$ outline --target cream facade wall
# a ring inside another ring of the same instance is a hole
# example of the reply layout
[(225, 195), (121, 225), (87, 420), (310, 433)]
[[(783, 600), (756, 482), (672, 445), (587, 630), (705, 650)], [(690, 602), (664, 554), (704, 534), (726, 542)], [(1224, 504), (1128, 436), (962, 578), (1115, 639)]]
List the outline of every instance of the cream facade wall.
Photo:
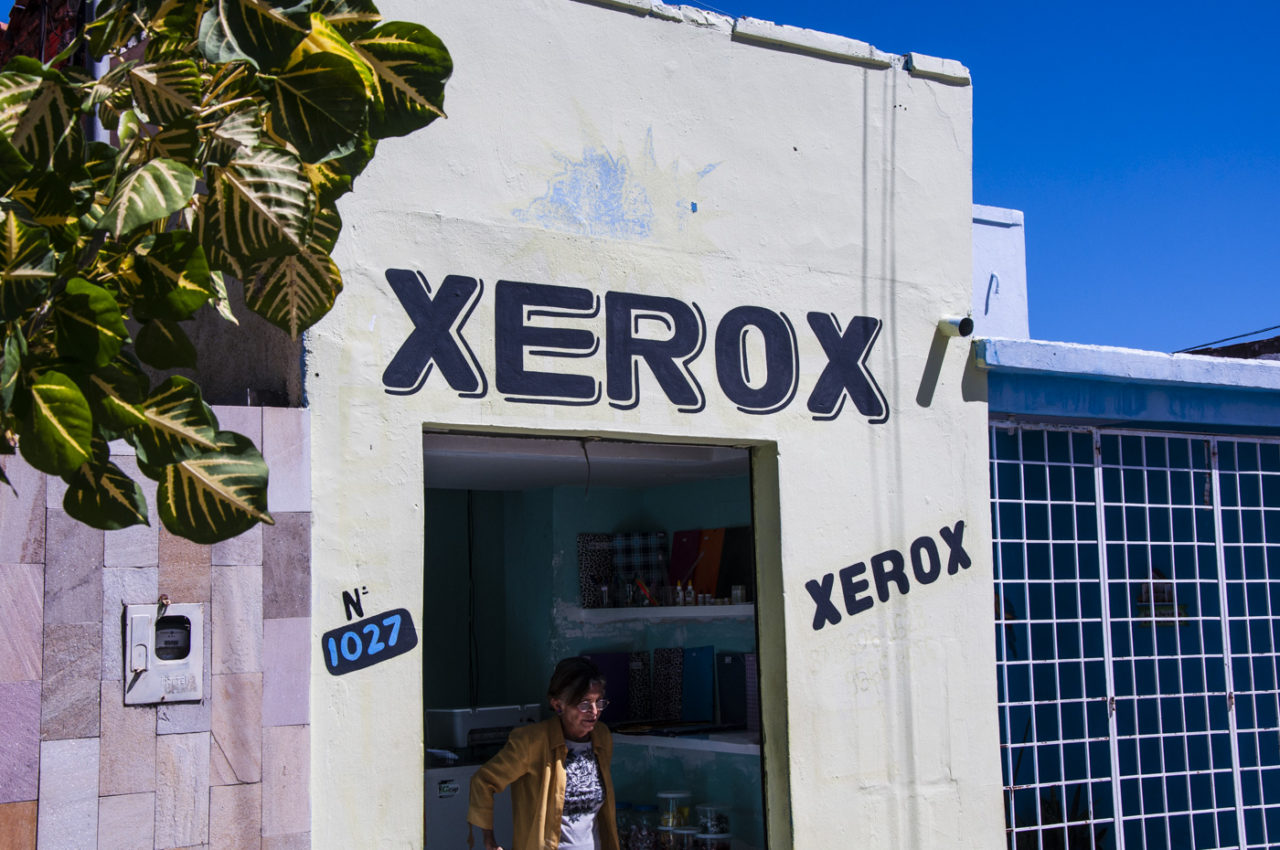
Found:
[[(1003, 841), (995, 702), (984, 394), (967, 370), (968, 345), (939, 335), (937, 320), (969, 312), (971, 274), (971, 87), (961, 65), (928, 57), (887, 55), (859, 42), (647, 3), (588, 4), (571, 0), (385, 0), (384, 17), (424, 22), (448, 44), (457, 67), (445, 96), (449, 118), (407, 139), (386, 141), (341, 210), (346, 227), (337, 251), (347, 290), (308, 341), (307, 376), (312, 428), (312, 839), (320, 847), (421, 845), (423, 825), (421, 649), (339, 677), (326, 671), (321, 637), (347, 622), (344, 591), (369, 614), (403, 608), (419, 623), (425, 615), (422, 429), (574, 435), (752, 446), (761, 596), (759, 618), (769, 838), (772, 847), (819, 848), (838, 835), (865, 847), (992, 847)], [(625, 357), (629, 339), (664, 340), (672, 323), (697, 335), (659, 381), (645, 360)], [(584, 400), (559, 384), (555, 403), (517, 367), (579, 379), (595, 394)], [(530, 327), (590, 332), (563, 343), (578, 357), (542, 357)], [(542, 300), (586, 290), (597, 307), (549, 318)], [(415, 322), (392, 289), (391, 279), (425, 282)], [(383, 383), (397, 356), (418, 370), (416, 380)], [(508, 313), (518, 289), (502, 281), (547, 285)], [(449, 274), (480, 282), (450, 291)], [(693, 392), (693, 402), (670, 398), (672, 386)]]

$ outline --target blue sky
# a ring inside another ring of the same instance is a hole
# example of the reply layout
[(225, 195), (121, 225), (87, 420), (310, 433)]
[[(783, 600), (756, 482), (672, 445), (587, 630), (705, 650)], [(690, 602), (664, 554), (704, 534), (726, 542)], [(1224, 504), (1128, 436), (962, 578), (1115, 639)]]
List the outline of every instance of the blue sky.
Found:
[[(974, 198), (977, 203), (1018, 208), (1026, 213), (1031, 335), (1041, 338), (1172, 351), (1280, 324), (1280, 104), (1271, 49), (1280, 32), (1280, 3), (1273, 0), (1223, 0), (1217, 3), (1076, 0), (1072, 3), (912, 0), (861, 4), (847, 0), (684, 0), (737, 17), (743, 15), (850, 36), (895, 53), (915, 51), (959, 60), (969, 67), (974, 81)], [(7, 21), (12, 0), (0, 0), (0, 20)]]
[(1280, 323), (1280, 100), (1269, 46), (1280, 36), (1280, 3), (1269, 0), (1209, 3), (1076, 0), (1072, 3), (906, 0), (870, 4), (845, 0), (684, 0), (692, 5), (845, 35), (894, 53), (914, 51), (959, 60), (971, 70), (974, 86), (974, 201), (1025, 211), (1031, 331), (1038, 338), (1173, 351)]

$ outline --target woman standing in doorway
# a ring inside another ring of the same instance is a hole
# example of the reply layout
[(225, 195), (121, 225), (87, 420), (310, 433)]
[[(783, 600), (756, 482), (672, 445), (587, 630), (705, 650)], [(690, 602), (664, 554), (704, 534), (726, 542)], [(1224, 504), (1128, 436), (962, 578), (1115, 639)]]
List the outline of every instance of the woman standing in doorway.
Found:
[(557, 664), (548, 686), (548, 699), (556, 715), (542, 722), (514, 729), (502, 750), (476, 772), (471, 781), (467, 821), (481, 829), (486, 850), (503, 850), (493, 834), (493, 796), (511, 785), (514, 833), (511, 850), (619, 850), (610, 767), (612, 744), (609, 730), (599, 719), (608, 702), (605, 698), (605, 680), (594, 663), (582, 656), (565, 658)]

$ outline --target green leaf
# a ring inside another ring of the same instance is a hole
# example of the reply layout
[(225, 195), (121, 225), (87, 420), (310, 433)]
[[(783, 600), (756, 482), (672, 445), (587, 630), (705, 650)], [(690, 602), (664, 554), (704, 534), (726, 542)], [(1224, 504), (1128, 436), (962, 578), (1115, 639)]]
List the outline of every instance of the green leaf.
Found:
[(288, 332), (295, 339), (329, 311), (342, 288), (341, 275), (336, 265), (327, 253), (310, 247), (298, 253), (270, 259), (257, 266), (252, 277), (245, 285), (245, 303), (255, 312)]
[(71, 517), (93, 528), (115, 530), (141, 524), (149, 524), (146, 499), (141, 487), (114, 464), (108, 461), (104, 463), (84, 463), (71, 477), (62, 505)]
[(239, 110), (224, 117), (210, 133), (211, 142), (218, 147), (213, 153), (215, 160), (224, 163), (229, 161), (242, 149), (255, 149), (261, 144), (262, 132), (262, 123), (256, 108)]
[(82, 165), (65, 171), (32, 172), (10, 190), (10, 196), (24, 205), (27, 209), (32, 223), (49, 228), (61, 227), (77, 220), (82, 213), (87, 210), (92, 198), (87, 191), (73, 192), (72, 180), (77, 181), (78, 185), (87, 189), (88, 176)]
[[(0, 411), (7, 411), (11, 409), (23, 362), (27, 355), (27, 344), (20, 327), (15, 324), (10, 329), (5, 339), (3, 350), (3, 362), (0, 366)], [(0, 434), (0, 443), (4, 439)]]
[(318, 212), (314, 220), (311, 241), (311, 245), (327, 253), (332, 252), (340, 235), (342, 224), (340, 216), (335, 207), (322, 207)]
[(127, 47), (141, 35), (143, 29), (141, 16), (143, 3), (138, 0), (107, 0), (96, 7), (94, 21), (86, 27), (90, 49), (93, 55), (100, 58), (113, 51)]
[(270, 93), (272, 128), (282, 137), (291, 143), (305, 162), (317, 162), (351, 153), (355, 146), (358, 132), (365, 123), (368, 104), (365, 85), (355, 65), (345, 57), (332, 53), (312, 53), (286, 68), (276, 79)]
[(53, 313), (56, 345), (60, 355), (69, 356), (97, 367), (104, 366), (118, 354), (122, 346), (129, 338), (119, 307), (111, 293), (77, 276), (68, 282), (62, 294), (54, 300)]
[(380, 102), (370, 113), (370, 132), (374, 139), (405, 135), (428, 124), (437, 117), (444, 115), (443, 108), (444, 85), (452, 71), (452, 60), (443, 42), (424, 26), (394, 20), (384, 24), (352, 42), (352, 46), (371, 67), (378, 82)]
[(161, 159), (146, 163), (123, 180), (96, 227), (119, 237), (141, 225), (162, 219), (182, 208), (189, 202), (195, 190), (198, 175), (188, 167), (173, 160)]
[(297, 45), (306, 35), (310, 27), (310, 0), (218, 0), (218, 8), (223, 28), (240, 51), (263, 71), (274, 71), (284, 63)]
[(62, 475), (70, 473), (89, 460), (93, 430), (93, 424), (89, 404), (75, 382), (65, 374), (57, 371), (47, 371), (32, 380), (30, 406), (22, 420), (20, 448), (23, 457), (36, 469), (51, 475)]
[(213, 302), (216, 310), (225, 320), (236, 325), (240, 325), (232, 309), (223, 273), (216, 271), (211, 273), (211, 279), (214, 290)]
[(312, 8), (313, 13), (323, 16), (327, 23), (348, 40), (359, 37), (381, 22), (381, 16), (373, 0), (313, 0)]
[(31, 227), (20, 221), (14, 210), (7, 210), (0, 224), (0, 320), (7, 321), (14, 320), (43, 299), (55, 275), (54, 266), (55, 258), (50, 248), (48, 231), (42, 228)]
[(216, 232), (205, 232), (205, 241), (218, 243), (239, 260), (249, 262), (298, 250), (303, 246), (313, 202), (310, 185), (296, 156), (276, 148), (263, 148), (236, 159), (227, 168), (217, 170), (211, 189), (216, 213), (210, 224), (214, 225)]
[(176, 122), (151, 132), (147, 135), (143, 150), (146, 156), (155, 159), (166, 159), (197, 167), (202, 140), (197, 125), (189, 122)]
[(0, 192), (6, 191), (19, 179), (30, 170), (31, 164), (9, 140), (8, 136), (0, 135)]
[(145, 322), (139, 332), (135, 349), (138, 357), (145, 363), (155, 368), (163, 370), (178, 368), (194, 368), (197, 363), (197, 353), (189, 339), (177, 322), (161, 318), (152, 318)]
[(144, 252), (140, 252), (134, 265), (139, 284), (135, 293), (135, 305), (142, 314), (174, 320), (186, 320), (214, 294), (209, 267), (203, 250), (195, 236), (187, 231), (171, 231), (153, 238)]
[(43, 81), (37, 74), (26, 74), (13, 71), (0, 72), (0, 134), (13, 142), (13, 138), (29, 105), (39, 91)]
[[(79, 103), (75, 90), (60, 80), (43, 79), (26, 100), (25, 107), (9, 135), (12, 143), (34, 167), (43, 168), (54, 163), (55, 153), (67, 138), (78, 130)], [(14, 95), (25, 96), (26, 92), (13, 91)]]
[(219, 432), (216, 437), (217, 450), (196, 455), (163, 468), (158, 491), (158, 510), (163, 523), (169, 531), (198, 543), (211, 544), (239, 535), (259, 522), (275, 524), (267, 511), (266, 497), (268, 481), (268, 470), (262, 456), (248, 439), (233, 432)]
[(218, 423), (211, 409), (203, 402), (198, 386), (186, 377), (174, 376), (165, 381), (142, 405), (146, 423), (132, 432), (130, 440), (139, 452), (139, 461), (154, 467), (161, 467), (192, 455), (218, 449), (214, 439)]
[(200, 104), (202, 79), (198, 66), (190, 58), (135, 65), (131, 72), (131, 85), (137, 107), (151, 123), (166, 125), (176, 122), (192, 120)]
[(82, 384), (82, 389), (90, 403), (95, 423), (105, 428), (119, 432), (147, 424), (140, 405), (146, 397), (148, 382), (146, 375), (118, 358), (114, 363), (95, 371)]
[(305, 172), (311, 183), (321, 205), (330, 205), (353, 188), (354, 178), (362, 172), (372, 158), (377, 144), (369, 135), (367, 130), (360, 134), (357, 146), (353, 152), (341, 158), (317, 164), (308, 164), (304, 166)]
[(213, 3), (204, 13), (200, 20), (197, 41), (197, 46), (201, 56), (209, 63), (219, 65), (237, 61), (249, 61), (249, 57), (242, 52), (227, 32), (218, 11), (218, 3)]

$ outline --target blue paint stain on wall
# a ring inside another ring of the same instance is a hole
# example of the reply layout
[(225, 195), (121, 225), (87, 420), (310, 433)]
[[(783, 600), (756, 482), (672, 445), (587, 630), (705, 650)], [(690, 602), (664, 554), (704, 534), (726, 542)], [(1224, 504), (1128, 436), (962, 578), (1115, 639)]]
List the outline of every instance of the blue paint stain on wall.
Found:
[(549, 182), (547, 192), (524, 209), (513, 213), (522, 222), (540, 224), (546, 228), (585, 235), (630, 239), (647, 239), (652, 231), (653, 211), (645, 188), (635, 181), (627, 157), (616, 157), (605, 149), (585, 148), (581, 159), (575, 160), (556, 154), (562, 168)]

